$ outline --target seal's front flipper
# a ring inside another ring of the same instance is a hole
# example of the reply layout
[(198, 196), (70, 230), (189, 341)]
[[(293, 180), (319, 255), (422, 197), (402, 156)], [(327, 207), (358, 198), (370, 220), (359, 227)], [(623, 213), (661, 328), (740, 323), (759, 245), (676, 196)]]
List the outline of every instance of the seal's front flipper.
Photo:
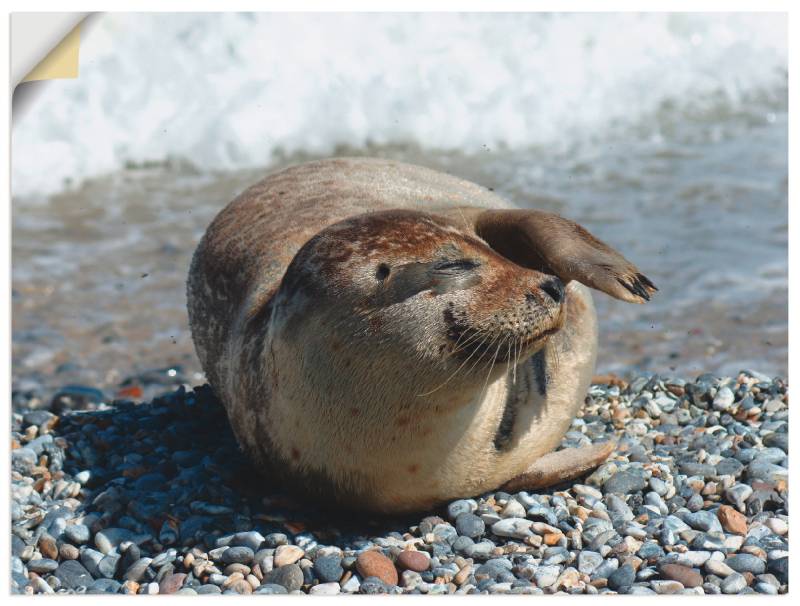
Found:
[(513, 478), (501, 487), (505, 492), (517, 492), (523, 490), (533, 490), (547, 487), (576, 479), (602, 464), (613, 451), (616, 446), (612, 441), (579, 448), (568, 448), (545, 455), (533, 463), (526, 472)]
[(556, 275), (565, 283), (575, 280), (619, 299), (635, 303), (645, 303), (657, 289), (653, 283), (619, 253), (595, 237), (578, 224), (552, 213), (534, 210), (488, 210), (479, 213), (474, 218), (474, 226), (476, 233), (498, 252), (519, 265)]

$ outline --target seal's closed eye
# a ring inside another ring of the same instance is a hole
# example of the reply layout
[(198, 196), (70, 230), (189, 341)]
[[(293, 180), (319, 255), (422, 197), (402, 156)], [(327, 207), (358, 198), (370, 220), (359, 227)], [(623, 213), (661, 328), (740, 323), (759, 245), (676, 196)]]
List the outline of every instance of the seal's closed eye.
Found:
[(457, 259), (438, 262), (432, 266), (433, 273), (444, 274), (458, 274), (458, 273), (470, 271), (477, 268), (480, 264), (479, 262), (473, 259)]

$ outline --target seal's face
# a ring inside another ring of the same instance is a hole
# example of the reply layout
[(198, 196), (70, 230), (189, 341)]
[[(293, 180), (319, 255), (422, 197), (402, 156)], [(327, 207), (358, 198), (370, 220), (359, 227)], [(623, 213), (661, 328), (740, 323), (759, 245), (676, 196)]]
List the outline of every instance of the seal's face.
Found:
[(555, 276), (524, 268), (502, 256), (472, 232), (435, 215), (410, 211), (388, 211), (357, 216), (324, 229), (300, 250), (286, 272), (276, 301), (278, 318), (283, 308), (304, 318), (293, 325), (303, 332), (303, 339), (320, 339), (318, 347), (336, 357), (343, 348), (369, 349), (394, 360), (398, 368), (413, 372), (416, 380), (429, 373), (433, 384), (446, 372), (492, 367), (504, 370), (506, 363), (517, 363), (541, 348), (548, 337), (560, 329), (564, 320), (564, 284)]

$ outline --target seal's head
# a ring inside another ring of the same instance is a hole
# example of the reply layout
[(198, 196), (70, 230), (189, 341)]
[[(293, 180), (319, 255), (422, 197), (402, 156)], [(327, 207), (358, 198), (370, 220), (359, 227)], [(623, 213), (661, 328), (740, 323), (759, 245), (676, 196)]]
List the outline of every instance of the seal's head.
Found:
[(472, 231), (433, 214), (404, 210), (395, 210), (359, 215), (333, 225), (320, 232), (303, 246), (288, 268), (275, 301), (273, 324), (288, 339), (301, 339), (305, 351), (321, 353), (317, 363), (336, 366), (341, 375), (366, 370), (359, 365), (375, 366), (377, 359), (387, 372), (412, 375), (416, 390), (434, 388), (456, 370), (485, 369), (481, 372), (461, 374), (466, 381), (469, 375), (482, 384), (490, 367), (497, 373), (537, 351), (564, 323), (565, 286), (557, 276), (521, 266), (500, 254)]

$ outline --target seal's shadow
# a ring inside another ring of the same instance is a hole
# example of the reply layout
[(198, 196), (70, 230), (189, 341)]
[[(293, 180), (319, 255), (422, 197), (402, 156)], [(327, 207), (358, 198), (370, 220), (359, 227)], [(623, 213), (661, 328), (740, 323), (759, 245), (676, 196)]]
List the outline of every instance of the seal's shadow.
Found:
[(323, 544), (356, 549), (370, 537), (398, 534), (398, 538), (427, 514), (391, 518), (338, 510), (329, 503), (293, 495), (254, 468), (238, 448), (223, 408), (207, 385), (188, 392), (182, 388), (147, 403), (117, 402), (111, 410), (79, 412), (62, 416), (59, 433), (66, 441), (64, 470), (72, 475), (88, 469), (90, 477), (84, 488), (81, 511), (95, 527), (122, 527), (136, 534), (152, 536), (140, 545), (143, 555), (172, 546), (197, 546), (203, 549), (214, 548), (219, 537), (234, 533), (255, 530), (262, 534), (281, 533), (296, 539), (301, 535)]

